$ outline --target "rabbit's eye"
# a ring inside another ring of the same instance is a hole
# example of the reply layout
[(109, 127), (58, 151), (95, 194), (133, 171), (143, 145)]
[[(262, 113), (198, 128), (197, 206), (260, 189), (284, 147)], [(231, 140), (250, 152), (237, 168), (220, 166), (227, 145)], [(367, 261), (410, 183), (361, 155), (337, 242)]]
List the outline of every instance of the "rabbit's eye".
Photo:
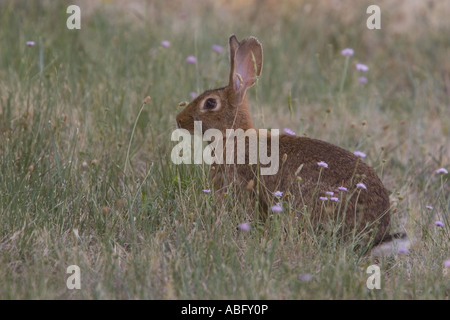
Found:
[(204, 105), (204, 109), (208, 110), (212, 110), (213, 109), (217, 106), (217, 102), (216, 99), (212, 98), (208, 98), (205, 102)]

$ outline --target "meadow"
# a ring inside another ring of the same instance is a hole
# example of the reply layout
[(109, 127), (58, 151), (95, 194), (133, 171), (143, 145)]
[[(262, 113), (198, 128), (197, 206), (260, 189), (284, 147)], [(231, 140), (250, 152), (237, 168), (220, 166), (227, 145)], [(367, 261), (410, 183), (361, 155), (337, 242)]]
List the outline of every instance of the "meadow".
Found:
[[(440, 168), (450, 170), (450, 23), (450, 3), (446, 1), (376, 1), (381, 9), (381, 30), (369, 30), (366, 26), (368, 1), (137, 1), (0, 1), (0, 299), (450, 299), (450, 222), (450, 175)], [(364, 160), (373, 167), (389, 191), (393, 210), (393, 231), (406, 232), (413, 241), (412, 247), (380, 260), (360, 253), (351, 245), (328, 234), (311, 232), (292, 212), (273, 213), (265, 220), (256, 219), (247, 205), (236, 201), (232, 192), (224, 203), (202, 190), (210, 189), (207, 165), (174, 165), (170, 159), (175, 117), (182, 109), (179, 104), (208, 89), (228, 84), (228, 37), (234, 33), (240, 39), (254, 34), (264, 46), (264, 66), (258, 84), (248, 92), (254, 124), (261, 128), (288, 128), (296, 133), (330, 142), (351, 151), (360, 150), (368, 155)], [(81, 7), (81, 30), (68, 30), (66, 9), (71, 3)], [(81, 273), (81, 290), (71, 290), (66, 287), (67, 266), (78, 265)], [(381, 289), (367, 289), (368, 266), (377, 264), (381, 271)], [(346, 47), (354, 50), (352, 57), (341, 54)], [(368, 71), (358, 70), (357, 63), (370, 67)], [(189, 63), (188, 56), (196, 57), (196, 63)]]

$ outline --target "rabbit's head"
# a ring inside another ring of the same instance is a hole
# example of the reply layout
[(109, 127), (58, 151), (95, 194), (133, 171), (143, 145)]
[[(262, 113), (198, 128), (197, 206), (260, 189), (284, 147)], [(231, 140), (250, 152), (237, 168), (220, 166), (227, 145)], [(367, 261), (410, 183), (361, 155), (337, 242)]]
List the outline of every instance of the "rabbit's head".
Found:
[(258, 76), (261, 74), (262, 66), (262, 47), (259, 41), (254, 37), (249, 37), (239, 42), (233, 34), (229, 39), (230, 61), (230, 69), (229, 82), (227, 86), (222, 88), (207, 91), (196, 98), (181, 112), (176, 116), (177, 126), (180, 128), (187, 129), (192, 135), (194, 132), (194, 121), (202, 121), (202, 133), (208, 129), (212, 128), (220, 130), (224, 134), (227, 129), (236, 129), (240, 128), (246, 130), (253, 127), (246, 96), (247, 89), (254, 85)]

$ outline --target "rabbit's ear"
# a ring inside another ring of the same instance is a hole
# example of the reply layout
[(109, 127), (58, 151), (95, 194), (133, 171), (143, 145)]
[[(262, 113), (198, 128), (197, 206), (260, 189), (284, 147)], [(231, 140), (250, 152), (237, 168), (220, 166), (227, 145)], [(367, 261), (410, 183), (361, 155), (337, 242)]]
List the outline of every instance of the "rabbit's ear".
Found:
[(229, 85), (231, 86), (233, 81), (235, 66), (235, 55), (240, 43), (239, 42), (234, 34), (230, 36), (229, 41), (229, 48), (230, 64), (230, 68)]
[(229, 85), (232, 87), (236, 94), (237, 103), (240, 104), (245, 96), (246, 90), (255, 84), (257, 77), (261, 74), (263, 58), (262, 51), (262, 47), (259, 41), (253, 37), (246, 38), (240, 44), (234, 35), (230, 39), (230, 58), (231, 62), (230, 79)]

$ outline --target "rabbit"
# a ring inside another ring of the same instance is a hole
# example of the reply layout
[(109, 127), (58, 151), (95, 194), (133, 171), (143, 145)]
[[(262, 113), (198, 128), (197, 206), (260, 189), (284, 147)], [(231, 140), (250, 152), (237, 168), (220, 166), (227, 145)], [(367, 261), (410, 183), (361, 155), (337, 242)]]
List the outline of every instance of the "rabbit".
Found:
[[(230, 184), (235, 183), (244, 189), (252, 189), (267, 212), (276, 199), (272, 194), (276, 191), (282, 191), (285, 197), (292, 199), (298, 212), (309, 212), (311, 220), (315, 225), (325, 222), (330, 217), (332, 205), (341, 205), (342, 227), (348, 236), (354, 231), (370, 234), (373, 246), (392, 238), (389, 234), (390, 222), (390, 204), (388, 192), (373, 169), (352, 153), (332, 144), (311, 138), (282, 134), (277, 137), (279, 141), (279, 152), (280, 158), (278, 172), (273, 175), (258, 175), (258, 166), (246, 164), (212, 164), (210, 170), (210, 177), (216, 190), (225, 190)], [(227, 129), (254, 129), (252, 122), (246, 91), (254, 85), (262, 70), (263, 60), (262, 44), (254, 37), (249, 37), (239, 42), (234, 34), (229, 39), (230, 72), (227, 86), (205, 92), (197, 97), (175, 117), (178, 128), (187, 129), (190, 134), (194, 134), (194, 121), (201, 121), (203, 133), (210, 128), (219, 130), (225, 135)], [(336, 202), (323, 198), (334, 191)], [(274, 138), (273, 134), (267, 132), (268, 146)], [(248, 162), (248, 153), (245, 158)], [(357, 183), (362, 188), (357, 188)]]

